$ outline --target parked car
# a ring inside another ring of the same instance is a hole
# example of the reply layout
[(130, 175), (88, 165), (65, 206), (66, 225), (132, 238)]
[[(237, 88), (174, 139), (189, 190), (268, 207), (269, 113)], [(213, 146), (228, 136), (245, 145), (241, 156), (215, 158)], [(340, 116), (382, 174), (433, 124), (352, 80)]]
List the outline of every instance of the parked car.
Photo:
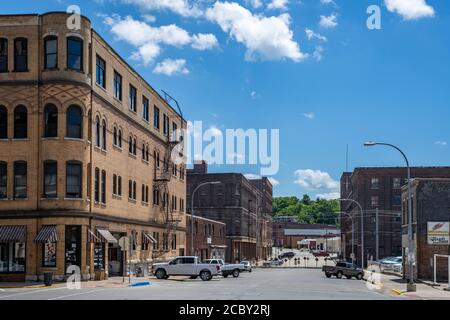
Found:
[(192, 280), (199, 277), (204, 281), (209, 281), (215, 276), (220, 275), (220, 266), (206, 263), (202, 263), (198, 257), (192, 256), (180, 256), (168, 262), (164, 263), (156, 263), (152, 265), (152, 272), (156, 277), (158, 279), (167, 279), (171, 276), (190, 276)]
[(324, 251), (313, 251), (313, 256), (316, 257), (328, 257), (331, 255), (328, 252)]
[(354, 264), (346, 262), (337, 262), (335, 266), (323, 266), (322, 270), (325, 274), (327, 278), (332, 278), (330, 277), (335, 276), (339, 279), (341, 279), (344, 275), (347, 279), (351, 279), (353, 277), (354, 277), (359, 280), (362, 280), (364, 276), (364, 271), (360, 268)]
[(219, 265), (223, 277), (226, 278), (230, 275), (231, 275), (235, 278), (239, 277), (240, 273), (240, 272), (245, 270), (245, 268), (243, 264), (226, 264), (223, 259), (208, 259), (204, 261), (206, 263), (215, 265)]
[(250, 272), (251, 274), (252, 270), (252, 267), (250, 262), (248, 261), (241, 261), (241, 263), (240, 264), (244, 266), (244, 269), (242, 271)]
[(403, 258), (400, 256), (396, 257), (390, 257), (380, 260), (380, 265), (383, 270), (391, 270), (397, 272), (401, 272), (403, 268)]
[(295, 257), (295, 253), (293, 252), (283, 252), (285, 253), (281, 253), (278, 257), (280, 259), (291, 259)]

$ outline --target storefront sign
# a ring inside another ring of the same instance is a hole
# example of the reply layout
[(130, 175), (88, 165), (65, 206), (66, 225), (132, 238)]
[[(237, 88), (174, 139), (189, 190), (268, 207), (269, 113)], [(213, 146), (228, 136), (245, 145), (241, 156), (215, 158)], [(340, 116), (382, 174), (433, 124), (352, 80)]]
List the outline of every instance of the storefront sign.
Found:
[(428, 222), (428, 244), (435, 245), (449, 245), (450, 243), (450, 232), (449, 234), (450, 229), (449, 227), (450, 223), (448, 222)]

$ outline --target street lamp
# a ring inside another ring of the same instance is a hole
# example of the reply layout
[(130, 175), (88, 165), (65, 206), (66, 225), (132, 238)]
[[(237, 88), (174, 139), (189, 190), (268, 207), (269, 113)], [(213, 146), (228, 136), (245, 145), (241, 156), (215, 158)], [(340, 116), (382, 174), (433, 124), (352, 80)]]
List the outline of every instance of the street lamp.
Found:
[(209, 185), (214, 185), (222, 183), (219, 181), (215, 181), (211, 182), (207, 182), (199, 184), (193, 191), (191, 195), (191, 245), (190, 252), (192, 256), (194, 253), (194, 198), (195, 194), (199, 188), (200, 189), (202, 186)]
[(407, 193), (408, 201), (408, 257), (407, 255), (409, 270), (409, 277), (407, 287), (407, 292), (415, 292), (416, 288), (414, 284), (413, 257), (414, 254), (413, 249), (413, 244), (412, 221), (412, 209), (411, 186), (411, 171), (409, 161), (405, 154), (401, 149), (394, 145), (387, 143), (383, 143), (370, 141), (363, 144), (367, 147), (372, 147), (378, 145), (387, 146), (395, 149), (401, 153), (404, 158), (406, 162), (407, 168), (407, 177), (408, 189)]
[[(364, 268), (364, 223), (363, 210), (361, 205), (358, 201), (351, 199), (339, 199), (342, 201), (348, 201), (354, 203), (359, 207), (361, 216), (361, 251), (362, 265), (363, 270)], [(352, 219), (352, 223), (353, 225), (353, 221)]]

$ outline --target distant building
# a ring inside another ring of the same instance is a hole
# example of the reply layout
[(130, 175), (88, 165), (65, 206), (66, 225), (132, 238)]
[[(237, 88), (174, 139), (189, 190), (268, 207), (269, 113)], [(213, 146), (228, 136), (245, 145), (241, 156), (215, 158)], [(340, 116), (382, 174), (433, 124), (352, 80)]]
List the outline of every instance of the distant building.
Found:
[[(450, 179), (425, 179), (419, 178), (414, 180), (412, 184), (413, 214), (413, 238), (415, 250), (415, 277), (424, 280), (433, 280), (434, 274), (434, 254), (450, 255), (450, 236), (449, 232), (450, 218)], [(402, 188), (402, 236), (403, 258), (404, 264), (406, 268), (405, 275), (408, 271), (407, 255), (408, 253), (408, 224), (407, 199), (407, 187)], [(436, 268), (437, 276), (437, 280), (448, 281), (448, 258), (442, 257), (437, 259)]]
[(272, 245), (272, 186), (269, 180), (264, 177), (260, 179), (248, 180), (244, 175), (237, 173), (208, 173), (206, 161), (194, 164), (194, 168), (187, 170), (187, 211), (191, 214), (191, 193), (200, 184), (205, 182), (220, 181), (219, 185), (207, 185), (198, 190), (195, 195), (194, 204), (195, 215), (226, 223), (227, 240), (226, 260), (232, 262), (245, 259), (250, 260), (262, 260), (270, 257)]
[(193, 222), (191, 222), (192, 216), (189, 214), (186, 215), (186, 226), (187, 230), (186, 235), (186, 242), (187, 250), (190, 252), (192, 237), (191, 223), (193, 223), (193, 232), (194, 254), (202, 259), (225, 259), (226, 247), (226, 227), (225, 223), (201, 217), (195, 216), (194, 215)]
[[(364, 257), (366, 262), (369, 258), (378, 259), (389, 256), (402, 256), (402, 245), (401, 234), (402, 188), (405, 184), (407, 171), (405, 167), (370, 167), (368, 168), (357, 168), (352, 172), (344, 172), (341, 178), (341, 199), (347, 198), (355, 200), (361, 204), (363, 210), (364, 242)], [(361, 266), (361, 218), (360, 211), (356, 204), (349, 201), (342, 201), (341, 225), (342, 253), (346, 259), (350, 260), (350, 255), (352, 251), (352, 218), (353, 220), (355, 237), (354, 241), (357, 263)], [(426, 178), (441, 177), (450, 178), (450, 167), (412, 167), (411, 172), (413, 178)], [(378, 247), (377, 240), (377, 215), (378, 217)]]

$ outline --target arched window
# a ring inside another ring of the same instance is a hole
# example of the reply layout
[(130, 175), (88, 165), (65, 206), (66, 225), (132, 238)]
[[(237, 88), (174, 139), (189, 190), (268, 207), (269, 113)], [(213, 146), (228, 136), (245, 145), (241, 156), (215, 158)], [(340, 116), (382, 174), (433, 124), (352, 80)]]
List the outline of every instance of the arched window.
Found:
[(141, 198), (142, 202), (145, 202), (145, 186), (146, 185), (142, 184), (141, 194)]
[(15, 108), (14, 113), (14, 138), (19, 139), (23, 139), (27, 138), (27, 109), (24, 105), (20, 105)]
[(44, 39), (44, 68), (47, 69), (53, 69), (57, 68), (58, 46), (58, 41), (56, 36), (49, 36)]
[(8, 40), (4, 38), (0, 38), (0, 72), (8, 72)]
[(132, 199), (133, 195), (133, 185), (132, 180), (129, 180), (129, 187), (128, 185), (129, 189), (129, 193), (128, 195), (129, 199)]
[(71, 105), (67, 110), (67, 137), (73, 138), (77, 138), (81, 139), (82, 137), (82, 111), (80, 107), (75, 105)]
[(27, 39), (25, 38), (16, 38), (14, 41), (14, 71), (17, 72), (26, 72), (28, 68), (27, 60)]
[(99, 117), (97, 115), (95, 124), (96, 126), (96, 146), (99, 147), (100, 147), (101, 142), (100, 141), (101, 137), (100, 139), (101, 132), (100, 123)]
[(7, 197), (7, 163), (2, 161), (0, 161), (0, 199), (6, 199)]
[(56, 106), (52, 104), (50, 104), (45, 107), (44, 114), (44, 137), (57, 137), (58, 133), (57, 134), (58, 122), (58, 111)]
[(147, 145), (146, 148), (146, 153), (145, 157), (146, 161), (149, 161), (149, 150)]
[(137, 187), (136, 181), (133, 181), (133, 198), (135, 201), (137, 197), (136, 196), (136, 191), (137, 193), (136, 189), (136, 185)]
[(122, 180), (121, 176), (118, 176), (118, 195), (121, 196), (122, 196)]
[(115, 174), (113, 174), (113, 194), (116, 195), (117, 195), (117, 175)]
[(66, 198), (82, 198), (82, 166), (81, 162), (77, 161), (67, 161), (66, 164)]
[(133, 152), (133, 139), (131, 135), (129, 138), (129, 143), (128, 141), (129, 147), (129, 153), (132, 154)]
[(148, 186), (146, 186), (145, 191), (145, 202), (148, 203), (149, 201), (149, 190)]
[(106, 145), (107, 133), (107, 129), (106, 122), (104, 119), (102, 122), (102, 149), (105, 150), (106, 150)]
[(117, 129), (115, 126), (113, 129), (113, 145), (116, 146), (118, 145), (118, 141), (117, 140), (118, 136)]
[(136, 139), (135, 137), (133, 140), (133, 154), (136, 155), (137, 154), (136, 147), (136, 142), (137, 144)]
[(145, 152), (146, 146), (145, 148), (145, 143), (143, 143), (142, 146), (142, 160), (145, 160)]
[(119, 148), (122, 148), (122, 131), (123, 130), (119, 129), (118, 134), (118, 142)]
[(8, 121), (7, 120), (8, 116), (6, 107), (2, 106), (0, 106), (0, 139), (7, 139), (8, 137), (7, 129), (8, 125)]
[(74, 70), (83, 71), (83, 40), (77, 37), (68, 37), (67, 40), (67, 68), (70, 69)]

